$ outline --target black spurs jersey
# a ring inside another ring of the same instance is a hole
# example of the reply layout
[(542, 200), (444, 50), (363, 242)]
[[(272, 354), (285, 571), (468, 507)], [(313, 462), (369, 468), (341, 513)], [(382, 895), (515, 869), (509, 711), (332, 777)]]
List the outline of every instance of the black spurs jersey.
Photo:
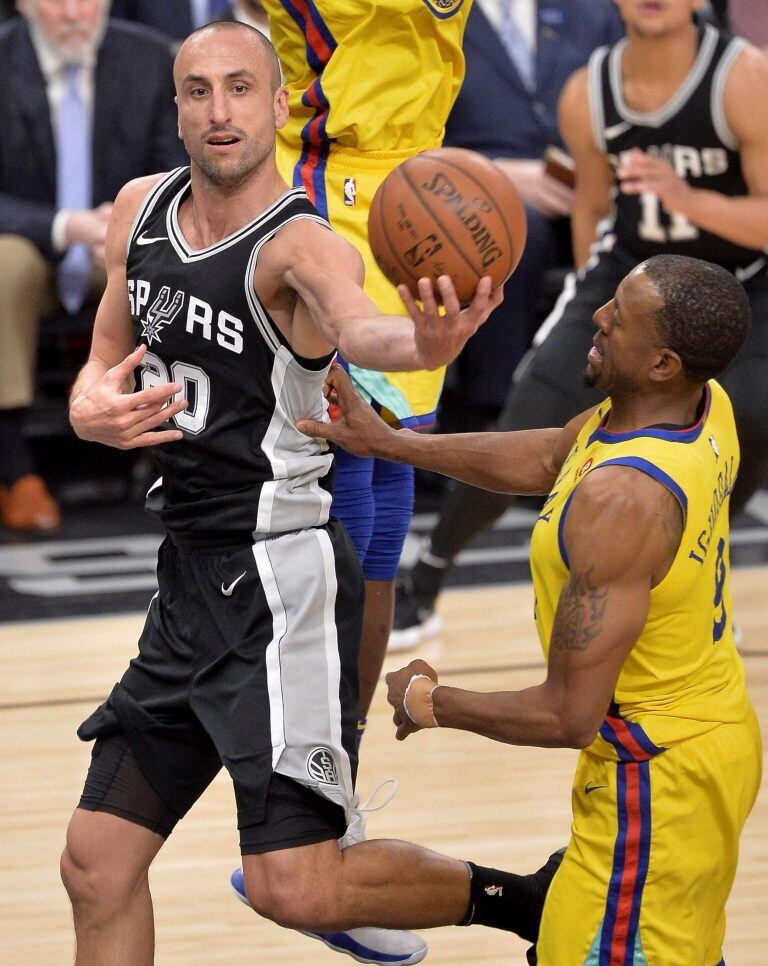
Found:
[[(606, 154), (615, 167), (623, 154), (636, 147), (666, 159), (693, 188), (712, 190), (732, 197), (749, 194), (742, 172), (738, 141), (728, 127), (723, 108), (723, 91), (728, 71), (747, 42), (737, 38), (732, 39), (708, 25), (700, 30), (697, 56), (686, 78), (671, 99), (654, 113), (641, 113), (631, 110), (623, 99), (620, 62), (628, 41), (624, 39), (612, 47), (601, 47), (592, 54), (589, 66), (589, 90), (592, 125), (598, 150)], [(706, 259), (744, 276), (753, 274), (767, 263), (763, 252), (739, 246), (692, 224), (682, 213), (668, 213), (655, 195), (647, 193), (639, 196), (622, 194), (616, 185), (613, 222), (610, 229), (617, 241), (640, 260), (665, 252)]]
[(329, 516), (331, 455), (326, 444), (302, 436), (294, 427), (298, 417), (322, 419), (325, 407), (321, 389), (333, 355), (308, 361), (295, 355), (253, 291), (252, 279), (260, 249), (283, 226), (296, 219), (310, 219), (327, 226), (300, 188), (287, 191), (255, 220), (205, 250), (191, 251), (178, 227), (178, 209), (191, 190), (189, 168), (181, 168), (164, 177), (145, 199), (129, 235), (127, 262), (128, 292), (136, 342), (149, 346), (136, 377), (141, 389), (166, 381), (178, 381), (190, 406), (171, 421), (184, 434), (183, 440), (158, 446), (152, 450), (162, 475), (147, 494), (147, 505), (180, 540), (279, 533), (325, 523)]

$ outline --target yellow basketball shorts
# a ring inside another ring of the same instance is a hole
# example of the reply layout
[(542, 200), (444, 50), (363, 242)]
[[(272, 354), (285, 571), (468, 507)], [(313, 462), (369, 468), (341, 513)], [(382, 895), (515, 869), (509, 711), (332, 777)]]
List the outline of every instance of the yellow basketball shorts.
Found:
[[(397, 291), (376, 265), (368, 243), (367, 221), (372, 200), (379, 185), (391, 171), (418, 151), (363, 152), (326, 142), (310, 149), (294, 148), (279, 140), (277, 146), (277, 160), (280, 173), (289, 184), (306, 187), (309, 198), (321, 214), (329, 220), (333, 228), (356, 247), (365, 262), (365, 291), (381, 312), (403, 316), (405, 309)], [(382, 408), (383, 415), (403, 426), (415, 428), (433, 423), (444, 377), (444, 370), (388, 373), (362, 369), (349, 363), (348, 368), (356, 385)], [(439, 145), (425, 145), (423, 151)]]
[(664, 749), (654, 746), (638, 725), (627, 721), (617, 744), (618, 763), (584, 751), (580, 756), (572, 794), (573, 816), (572, 836), (562, 865), (555, 876), (546, 899), (537, 949), (540, 966), (720, 966), (725, 928), (725, 905), (736, 871), (740, 832), (758, 791), (761, 774), (761, 740), (753, 709), (742, 723), (717, 725), (709, 732)]

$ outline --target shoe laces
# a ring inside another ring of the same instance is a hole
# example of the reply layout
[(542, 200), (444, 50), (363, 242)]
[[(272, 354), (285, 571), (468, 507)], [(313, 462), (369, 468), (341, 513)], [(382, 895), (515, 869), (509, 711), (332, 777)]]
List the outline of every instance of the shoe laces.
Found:
[[(383, 780), (376, 786), (363, 804), (361, 804), (359, 795), (355, 792), (350, 809), (350, 816), (348, 826), (345, 834), (339, 841), (342, 849), (354, 844), (358, 844), (366, 839), (366, 813), (380, 810), (388, 805), (396, 795), (398, 787), (398, 781), (392, 777)], [(387, 786), (391, 786), (391, 790), (380, 803), (374, 804), (378, 794)]]

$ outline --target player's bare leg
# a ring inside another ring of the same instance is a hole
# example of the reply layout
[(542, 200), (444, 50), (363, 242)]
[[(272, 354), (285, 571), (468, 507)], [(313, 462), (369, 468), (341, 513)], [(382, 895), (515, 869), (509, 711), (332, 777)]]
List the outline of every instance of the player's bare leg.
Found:
[(366, 718), (381, 674), (392, 624), (394, 609), (394, 580), (365, 580), (365, 605), (359, 663), (359, 715), (361, 719)]
[(243, 857), (245, 887), (251, 906), (262, 915), (286, 927), (324, 933), (350, 929), (375, 923), (382, 927), (398, 929), (456, 924), (466, 917), (470, 896), (470, 878), (467, 863), (446, 857), (409, 843), (392, 840), (371, 840), (340, 850), (336, 841)]
[(154, 959), (154, 929), (152, 904), (147, 875), (149, 866), (165, 840), (161, 836), (133, 823), (108, 813), (76, 809), (67, 832), (67, 843), (61, 858), (61, 875), (72, 905), (76, 938), (76, 966), (151, 966)]

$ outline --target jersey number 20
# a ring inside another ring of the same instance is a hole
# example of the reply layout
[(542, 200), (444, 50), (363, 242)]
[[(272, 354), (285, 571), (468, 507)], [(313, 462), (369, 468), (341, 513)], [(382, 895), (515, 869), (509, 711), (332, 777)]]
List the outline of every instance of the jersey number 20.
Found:
[(147, 352), (142, 360), (141, 384), (143, 389), (170, 382), (179, 382), (183, 389), (173, 397), (174, 400), (186, 398), (190, 405), (188, 409), (174, 416), (173, 420), (180, 429), (195, 435), (201, 432), (205, 427), (208, 415), (210, 398), (210, 379), (202, 368), (178, 360), (172, 364), (169, 371), (165, 363), (153, 353)]

